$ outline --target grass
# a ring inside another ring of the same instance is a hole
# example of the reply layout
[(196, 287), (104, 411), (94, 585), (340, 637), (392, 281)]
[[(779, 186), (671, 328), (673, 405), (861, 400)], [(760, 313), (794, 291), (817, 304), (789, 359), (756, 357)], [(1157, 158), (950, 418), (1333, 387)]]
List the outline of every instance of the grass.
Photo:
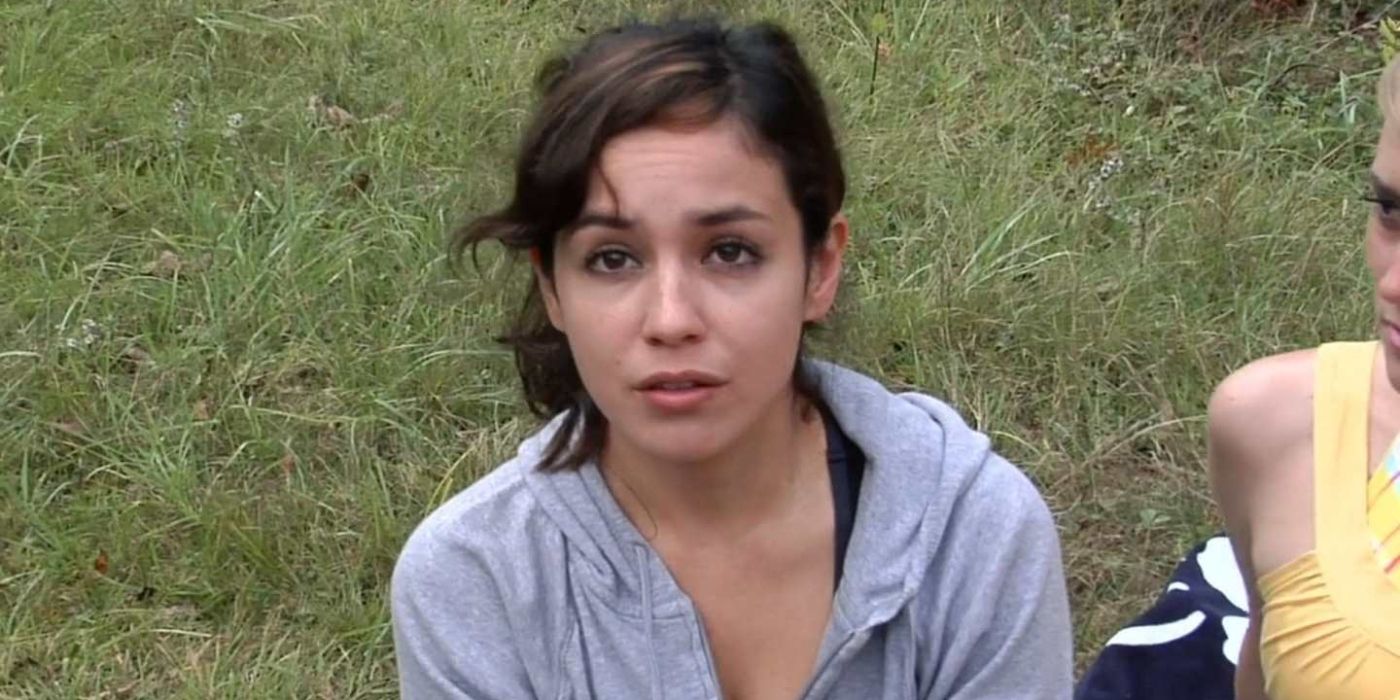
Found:
[[(1364, 174), (1378, 121), (1371, 94), (1381, 65), (1373, 29), (1354, 30), (1346, 3), (1324, 2), (1276, 17), (1230, 11), (1214, 0), (1143, 2), (978, 3), (908, 0), (730, 3), (612, 1), (391, 3), (81, 0), (0, 6), (0, 649), (0, 697), (372, 697), (396, 692), (384, 593), (397, 548), (423, 514), (494, 465), (532, 425), (520, 403), (509, 356), (491, 342), (524, 278), (494, 262), (484, 278), (455, 279), (444, 268), (443, 233), (464, 214), (500, 203), (535, 65), (563, 42), (627, 16), (706, 6), (796, 27), (836, 109), (848, 159), (855, 238), (841, 323), (821, 341), (822, 351), (900, 386), (920, 387), (953, 401), (1041, 485), (1061, 524), (1081, 664), (1123, 622), (1147, 605), (1184, 549), (1218, 528), (1203, 477), (1203, 408), (1212, 384), (1253, 356), (1369, 333), (1369, 289), (1361, 259)], [(353, 125), (307, 107), (313, 95), (357, 117)]]

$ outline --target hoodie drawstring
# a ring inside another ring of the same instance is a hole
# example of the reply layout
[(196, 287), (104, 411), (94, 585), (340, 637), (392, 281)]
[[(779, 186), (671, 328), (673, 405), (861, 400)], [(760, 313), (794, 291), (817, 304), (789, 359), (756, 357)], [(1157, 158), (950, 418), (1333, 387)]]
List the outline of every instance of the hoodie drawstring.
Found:
[(654, 700), (662, 700), (661, 678), (655, 641), (653, 599), (651, 584), (649, 560), (646, 545), (634, 544), (634, 552), (641, 579), (641, 590), (644, 626), (646, 630), (651, 692), (650, 697)]

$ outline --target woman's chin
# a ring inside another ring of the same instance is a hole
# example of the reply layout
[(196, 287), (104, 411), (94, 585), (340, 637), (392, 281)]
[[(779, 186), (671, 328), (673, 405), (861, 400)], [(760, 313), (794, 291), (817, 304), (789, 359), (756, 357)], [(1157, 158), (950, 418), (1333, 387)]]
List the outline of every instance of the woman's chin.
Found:
[(1388, 383), (1394, 391), (1400, 392), (1400, 348), (1395, 347), (1383, 338), (1381, 343), (1383, 368)]
[(1385, 360), (1385, 370), (1388, 383), (1394, 392), (1400, 393), (1400, 358), (1395, 357), (1387, 353)]
[(677, 440), (658, 444), (648, 445), (643, 448), (644, 453), (651, 459), (661, 464), (684, 465), (693, 465), (711, 462), (720, 454), (721, 450), (711, 441), (700, 440), (690, 441)]
[(674, 426), (658, 427), (648, 426), (631, 435), (621, 436), (628, 444), (625, 450), (649, 462), (663, 464), (684, 465), (705, 463), (712, 461), (721, 454), (726, 443), (711, 427), (697, 429), (686, 426)]

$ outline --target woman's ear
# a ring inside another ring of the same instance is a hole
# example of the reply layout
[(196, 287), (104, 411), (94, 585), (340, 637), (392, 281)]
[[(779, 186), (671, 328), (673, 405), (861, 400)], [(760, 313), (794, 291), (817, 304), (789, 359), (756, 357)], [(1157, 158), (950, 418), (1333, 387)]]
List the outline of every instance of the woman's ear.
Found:
[(529, 254), (532, 272), (541, 297), (544, 302), (547, 315), (552, 326), (561, 333), (565, 332), (562, 326), (562, 316), (555, 286), (551, 275), (544, 267), (541, 251), (538, 247), (530, 247)]
[(813, 253), (810, 261), (804, 318), (807, 321), (821, 321), (828, 315), (834, 303), (839, 286), (845, 250), (849, 240), (849, 223), (843, 212), (838, 212), (831, 220), (826, 239)]

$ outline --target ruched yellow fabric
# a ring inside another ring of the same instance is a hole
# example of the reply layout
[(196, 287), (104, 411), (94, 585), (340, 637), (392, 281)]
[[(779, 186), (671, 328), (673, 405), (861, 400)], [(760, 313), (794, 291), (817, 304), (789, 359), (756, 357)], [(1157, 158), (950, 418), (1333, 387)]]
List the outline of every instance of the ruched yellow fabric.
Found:
[(1400, 594), (1377, 564), (1367, 523), (1368, 417), (1371, 373), (1377, 343), (1330, 343), (1319, 347), (1314, 400), (1314, 460), (1315, 549), (1257, 578), (1264, 609), (1259, 648), (1266, 689), (1270, 700), (1395, 700), (1400, 699)]

